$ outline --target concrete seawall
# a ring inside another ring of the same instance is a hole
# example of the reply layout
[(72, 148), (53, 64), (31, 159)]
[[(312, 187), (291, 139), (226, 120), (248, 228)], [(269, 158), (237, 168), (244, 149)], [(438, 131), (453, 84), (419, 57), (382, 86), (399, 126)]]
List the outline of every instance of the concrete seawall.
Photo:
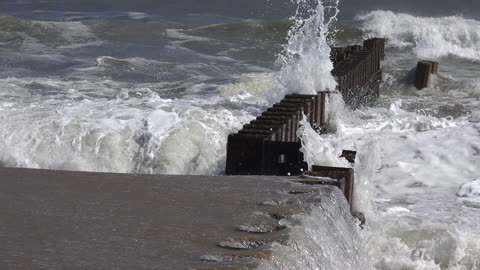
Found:
[(337, 192), (335, 187), (327, 185), (319, 186), (303, 185), (298, 182), (306, 179), (297, 177), (244, 176), (170, 176), (136, 175), (23, 169), (0, 168), (0, 265), (6, 269), (232, 269), (250, 269), (255, 267), (259, 259), (269, 259), (271, 252), (267, 246), (273, 242), (288, 245), (288, 229), (280, 225), (279, 221), (293, 214), (305, 212), (322, 192)]

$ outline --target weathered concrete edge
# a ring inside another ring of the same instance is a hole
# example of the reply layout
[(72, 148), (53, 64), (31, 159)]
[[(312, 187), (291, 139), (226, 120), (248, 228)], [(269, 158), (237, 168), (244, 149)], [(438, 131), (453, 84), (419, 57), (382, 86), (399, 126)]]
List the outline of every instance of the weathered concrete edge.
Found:
[[(288, 231), (278, 225), (278, 221), (293, 214), (304, 212), (317, 188), (296, 183), (297, 177), (241, 176), (185, 176), (141, 175), (4, 168), (0, 168), (0, 244), (0, 264), (7, 265), (9, 269), (185, 269), (191, 268), (200, 269), (253, 268), (258, 259), (268, 259), (271, 253), (268, 246), (271, 242), (288, 243)], [(262, 233), (253, 233), (240, 230), (238, 225), (266, 230)], [(258, 247), (242, 250), (235, 248), (239, 241), (245, 245), (261, 243)], [(213, 254), (222, 260), (215, 262), (205, 262), (200, 259)]]

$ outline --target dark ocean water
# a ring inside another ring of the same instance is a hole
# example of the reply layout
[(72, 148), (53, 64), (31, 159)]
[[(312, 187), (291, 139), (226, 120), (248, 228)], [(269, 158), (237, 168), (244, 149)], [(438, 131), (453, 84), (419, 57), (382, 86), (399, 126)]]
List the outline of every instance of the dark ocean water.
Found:
[[(4, 13), (23, 14), (30, 17), (34, 10), (62, 11), (77, 12), (110, 12), (133, 11), (155, 14), (160, 16), (175, 17), (181, 17), (192, 14), (209, 14), (222, 17), (266, 19), (283, 19), (294, 14), (294, 2), (283, 0), (252, 0), (238, 1), (204, 0), (200, 1), (192, 0), (166, 0), (158, 1), (150, 0), (128, 1), (117, 1), (113, 2), (105, 0), (85, 0), (81, 1), (65, 0), (60, 1), (42, 0), (37, 1), (9, 0), (3, 0), (0, 4)], [(390, 10), (398, 12), (405, 12), (420, 16), (433, 16), (458, 15), (462, 14), (468, 17), (477, 18), (480, 14), (480, 2), (473, 0), (450, 1), (444, 0), (433, 2), (429, 0), (407, 0), (401, 1), (379, 0), (342, 0), (339, 7), (343, 12), (339, 15), (339, 19), (351, 19), (359, 13), (378, 9), (383, 10)], [(329, 0), (323, 2), (328, 4)]]

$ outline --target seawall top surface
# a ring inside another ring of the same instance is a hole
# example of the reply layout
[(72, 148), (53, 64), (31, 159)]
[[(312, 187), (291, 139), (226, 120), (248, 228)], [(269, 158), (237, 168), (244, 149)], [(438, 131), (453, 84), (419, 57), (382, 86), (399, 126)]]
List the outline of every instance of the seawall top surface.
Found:
[(296, 195), (291, 191), (299, 187), (292, 183), (297, 178), (257, 176), (168, 176), (119, 174), (0, 168), (0, 264), (10, 269), (174, 269), (204, 268), (210, 264), (200, 261), (202, 255), (219, 255), (232, 253), (232, 250), (219, 248), (217, 243), (230, 238), (251, 238), (253, 234), (236, 229), (238, 225), (256, 221), (253, 217), (260, 212), (270, 214), (276, 211), (288, 211), (289, 206), (263, 203), (267, 201), (274, 202)]

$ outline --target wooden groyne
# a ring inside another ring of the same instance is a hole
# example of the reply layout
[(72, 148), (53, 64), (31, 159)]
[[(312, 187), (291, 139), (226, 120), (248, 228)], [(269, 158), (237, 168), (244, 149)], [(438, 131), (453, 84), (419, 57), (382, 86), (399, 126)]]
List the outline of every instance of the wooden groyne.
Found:
[[(303, 155), (300, 151), (301, 143), (297, 135), (299, 124), (304, 114), (311, 126), (321, 132), (325, 129), (328, 121), (329, 98), (332, 92), (322, 91), (314, 95), (290, 94), (278, 103), (269, 108), (254, 120), (244, 126), (238, 133), (229, 135), (227, 146), (226, 175), (299, 175), (307, 171), (308, 167), (303, 159)], [(385, 39), (374, 38), (364, 41), (364, 45), (349, 46), (344, 48), (332, 48), (331, 58), (334, 64), (332, 73), (338, 84), (336, 91), (341, 93), (346, 103), (354, 108), (362, 105), (379, 95), (379, 87), (382, 77), (380, 62), (384, 57)]]

